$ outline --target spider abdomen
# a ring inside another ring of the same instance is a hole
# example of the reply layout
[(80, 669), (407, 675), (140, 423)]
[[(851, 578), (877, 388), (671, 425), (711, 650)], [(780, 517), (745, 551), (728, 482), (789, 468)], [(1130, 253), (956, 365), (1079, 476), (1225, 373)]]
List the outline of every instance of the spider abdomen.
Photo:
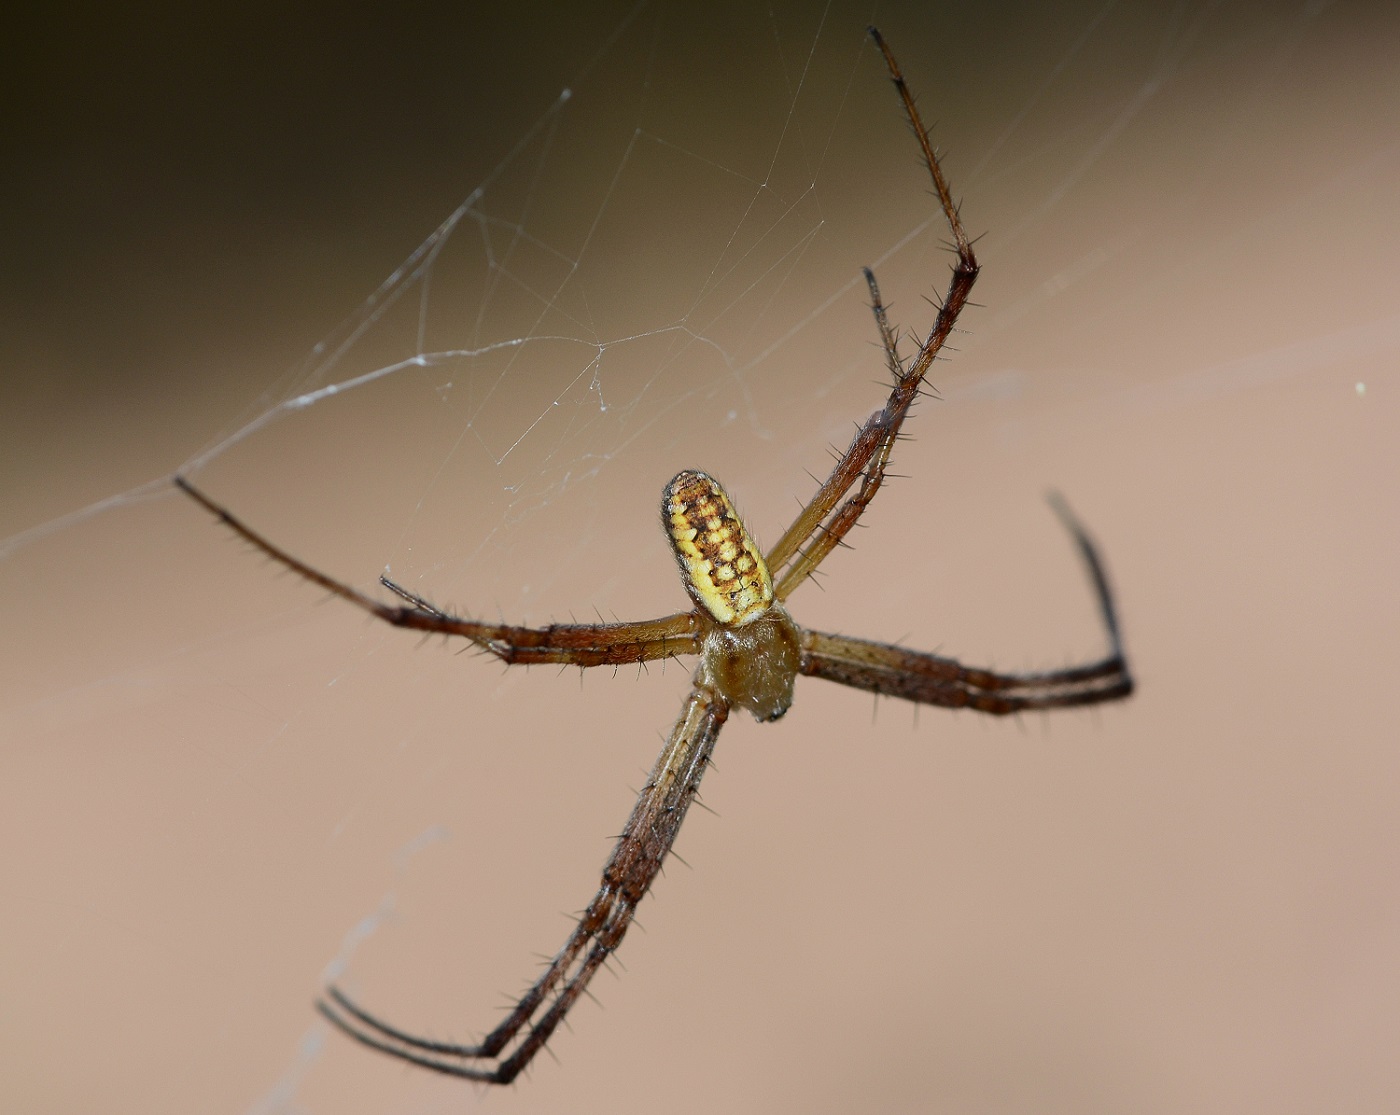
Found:
[(767, 565), (724, 489), (707, 473), (688, 469), (676, 475), (664, 490), (662, 511), (664, 523), (689, 593), (693, 600), (723, 626), (744, 626), (758, 619), (773, 603), (773, 585)]

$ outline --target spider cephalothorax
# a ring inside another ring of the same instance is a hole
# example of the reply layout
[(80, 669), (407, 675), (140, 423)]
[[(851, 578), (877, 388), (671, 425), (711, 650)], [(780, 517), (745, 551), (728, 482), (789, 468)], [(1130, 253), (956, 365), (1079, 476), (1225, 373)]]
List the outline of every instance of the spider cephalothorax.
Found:
[(181, 477), (176, 484), (259, 550), (308, 580), (394, 626), (463, 637), (507, 663), (560, 663), (585, 667), (697, 655), (701, 658), (683, 710), (604, 869), (601, 886), (562, 949), (502, 1022), (477, 1045), (458, 1045), (417, 1038), (364, 1012), (334, 986), (317, 1006), (329, 1021), (360, 1043), (432, 1070), (477, 1081), (504, 1083), (513, 1080), (545, 1044), (623, 936), (675, 839), (732, 706), (748, 709), (760, 722), (779, 718), (791, 707), (796, 676), (820, 677), (863, 690), (932, 705), (996, 714), (1093, 704), (1120, 699), (1133, 691), (1106, 577), (1091, 541), (1060, 500), (1052, 501), (1087, 565), (1110, 642), (1108, 655), (1085, 665), (1037, 673), (1003, 674), (897, 646), (803, 629), (790, 616), (784, 603), (845, 537), (881, 487), (891, 450), (929, 368), (954, 327), (978, 273), (978, 265), (919, 115), (888, 46), (871, 28), (918, 141), (958, 255), (950, 284), (929, 334), (910, 360), (901, 357), (872, 273), (865, 271), (875, 317), (893, 382), (886, 404), (868, 418), (829, 476), (766, 557), (759, 551), (720, 485), (701, 471), (683, 471), (664, 489), (662, 517), (694, 609), (644, 622), (534, 628), (486, 623), (450, 615), (385, 577), (380, 580), (400, 601), (386, 604), (308, 565), (262, 537)]

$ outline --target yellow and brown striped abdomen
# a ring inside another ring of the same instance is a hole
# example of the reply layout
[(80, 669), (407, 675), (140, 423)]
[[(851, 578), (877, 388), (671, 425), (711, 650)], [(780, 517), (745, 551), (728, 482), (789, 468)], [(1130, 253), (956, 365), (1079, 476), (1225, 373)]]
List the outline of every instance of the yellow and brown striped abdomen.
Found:
[(728, 495), (714, 478), (700, 471), (688, 470), (679, 473), (664, 489), (662, 512), (667, 531), (691, 597), (721, 624), (741, 627), (762, 615), (774, 602), (771, 576), (761, 554), (740, 519)]

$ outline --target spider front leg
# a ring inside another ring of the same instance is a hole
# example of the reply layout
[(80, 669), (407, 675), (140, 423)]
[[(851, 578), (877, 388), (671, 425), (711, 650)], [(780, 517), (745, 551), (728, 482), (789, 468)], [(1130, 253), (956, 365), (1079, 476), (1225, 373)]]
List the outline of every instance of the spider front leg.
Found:
[[(510, 1083), (545, 1044), (584, 991), (597, 970), (620, 944), (637, 907), (659, 872), (697, 790), (730, 707), (726, 699), (698, 682), (652, 771), (614, 851), (603, 870), (602, 885), (562, 949), (502, 1023), (477, 1046), (454, 1045), (414, 1037), (373, 1017), (333, 986), (316, 1006), (332, 1024), (360, 1043), (403, 1060), (445, 1074), (490, 1083)], [(470, 1062), (497, 1058), (516, 1042), (510, 1054), (490, 1068)]]
[[(895, 381), (885, 406), (868, 418), (817, 493), (768, 554), (766, 560), (776, 579), (774, 594), (781, 603), (806, 580), (857, 522), (882, 485), (891, 450), (928, 371), (953, 330), (980, 270), (935, 152), (895, 58), (876, 28), (869, 28), (870, 35), (879, 48), (917, 140), (953, 239), (957, 260), (950, 283), (930, 332), (906, 369), (902, 363), (872, 271), (865, 270), (877, 327)], [(856, 494), (840, 504), (859, 479)]]
[(968, 708), (998, 716), (1026, 710), (1088, 705), (1126, 698), (1132, 693), (1134, 683), (1121, 656), (1113, 656), (1091, 664), (1054, 671), (1008, 675), (965, 666), (955, 660), (876, 642), (811, 631), (805, 633), (801, 673), (884, 695), (947, 708)]
[(649, 621), (602, 624), (556, 624), (538, 628), (481, 622), (451, 615), (383, 576), (380, 582), (408, 606), (387, 605), (305, 563), (257, 532), (182, 477), (174, 478), (175, 485), (266, 556), (319, 587), (391, 625), (426, 632), (466, 638), (508, 664), (563, 664), (583, 667), (630, 664), (699, 653), (699, 636), (695, 613), (680, 613)]
[(1120, 630), (1106, 573), (1092, 540), (1059, 495), (1051, 495), (1052, 506), (1072, 536), (1089, 573), (1110, 643), (1110, 655), (1098, 661), (1060, 670), (1012, 674), (965, 666), (955, 660), (872, 641), (812, 631), (804, 631), (800, 673), (884, 695), (950, 708), (969, 708), (999, 716), (1025, 710), (1088, 705), (1126, 698), (1135, 688), (1122, 647)]

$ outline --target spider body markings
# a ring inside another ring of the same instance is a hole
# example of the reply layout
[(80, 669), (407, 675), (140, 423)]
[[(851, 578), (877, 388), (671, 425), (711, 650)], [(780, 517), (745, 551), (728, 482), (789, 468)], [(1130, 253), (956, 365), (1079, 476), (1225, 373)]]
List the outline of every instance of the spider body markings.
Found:
[(540, 628), (487, 623), (453, 616), (383, 576), (379, 580), (400, 602), (389, 605), (302, 562), (258, 533), (178, 475), (175, 484), (261, 552), (319, 587), (396, 626), (465, 638), (508, 664), (557, 663), (584, 667), (699, 655), (691, 691), (602, 874), (601, 885), (564, 945), (506, 1017), (476, 1046), (418, 1038), (371, 1015), (332, 985), (316, 1006), (331, 1023), (361, 1044), (440, 1073), (488, 1083), (511, 1083), (546, 1043), (622, 938), (676, 838), (731, 708), (744, 708), (762, 723), (787, 712), (799, 674), (930, 705), (1003, 715), (1024, 710), (1089, 705), (1126, 698), (1133, 689), (1107, 578), (1092, 541), (1058, 496), (1051, 501), (1086, 564), (1110, 644), (1106, 657), (1083, 665), (1043, 672), (1001, 673), (897, 646), (801, 628), (784, 604), (853, 527), (882, 485), (893, 445), (930, 366), (951, 333), (978, 274), (978, 265), (929, 139), (894, 57), (877, 31), (871, 28), (917, 141), (954, 241), (957, 263), (929, 336), (908, 362), (901, 356), (873, 275), (865, 270), (876, 324), (894, 383), (885, 405), (869, 417), (814, 496), (766, 556), (760, 552), (721, 485), (702, 471), (686, 470), (674, 477), (663, 492), (662, 519), (694, 609), (659, 619), (633, 623), (552, 625)]

